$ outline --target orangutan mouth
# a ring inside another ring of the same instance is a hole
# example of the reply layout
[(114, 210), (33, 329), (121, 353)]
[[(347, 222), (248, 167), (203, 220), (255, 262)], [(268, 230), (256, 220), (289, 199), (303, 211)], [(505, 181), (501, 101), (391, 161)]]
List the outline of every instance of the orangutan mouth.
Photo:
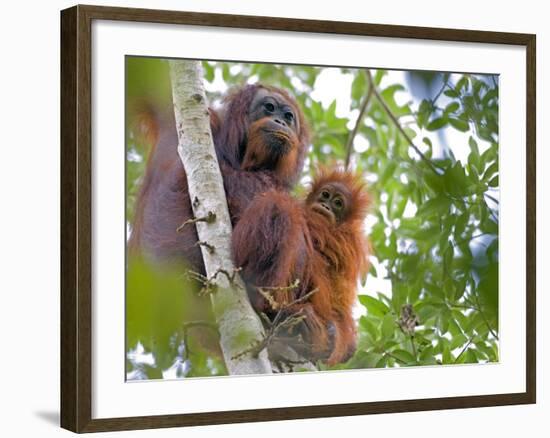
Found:
[(311, 209), (316, 212), (325, 217), (332, 223), (336, 222), (335, 221), (335, 217), (333, 213), (330, 209), (329, 207), (322, 203), (318, 202), (312, 204)]

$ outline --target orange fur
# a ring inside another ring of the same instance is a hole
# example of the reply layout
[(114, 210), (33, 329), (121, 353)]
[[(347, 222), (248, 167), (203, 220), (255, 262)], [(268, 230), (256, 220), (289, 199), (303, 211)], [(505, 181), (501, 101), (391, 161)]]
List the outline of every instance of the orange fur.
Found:
[[(312, 298), (312, 303), (323, 320), (332, 323), (336, 328), (333, 349), (326, 362), (331, 365), (347, 360), (355, 352), (356, 336), (355, 325), (352, 315), (352, 308), (357, 296), (357, 283), (368, 270), (369, 266), (368, 259), (369, 247), (362, 228), (370, 200), (360, 176), (335, 168), (325, 168), (318, 171), (305, 202), (308, 229), (313, 243), (312, 261), (317, 265), (313, 282), (318, 291)], [(323, 216), (308, 208), (312, 201), (312, 197), (326, 184), (336, 182), (344, 185), (351, 193), (349, 203), (351, 209), (340, 224), (332, 224)]]
[[(368, 271), (368, 243), (361, 228), (370, 202), (360, 176), (335, 168), (326, 168), (319, 171), (305, 200), (298, 201), (286, 193), (273, 190), (255, 198), (245, 213), (246, 219), (239, 222), (233, 231), (233, 253), (235, 264), (243, 269), (242, 273), (253, 307), (271, 317), (275, 317), (276, 311), (258, 291), (257, 287), (286, 287), (299, 280), (299, 288), (277, 292), (273, 297), (277, 304), (287, 304), (315, 290), (306, 302), (300, 302), (287, 311), (291, 314), (300, 312), (305, 318), (302, 324), (292, 329), (290, 334), (299, 341), (290, 343), (299, 353), (315, 360), (320, 359), (331, 365), (346, 361), (355, 351), (356, 338), (355, 323), (352, 316), (352, 308), (356, 299), (357, 283), (362, 275)], [(339, 183), (349, 191), (347, 200), (348, 210), (340, 223), (334, 223), (310, 207), (313, 198), (320, 188), (327, 183)]]
[[(279, 133), (276, 138), (267, 139), (263, 130), (264, 124), (270, 119), (266, 117), (255, 122), (250, 125), (248, 133), (248, 146), (245, 152), (241, 166), (241, 170), (252, 171), (264, 168), (273, 169), (278, 176), (284, 180), (290, 179), (295, 172), (296, 164), (300, 150), (300, 142), (298, 136), (293, 132), (289, 135), (284, 135), (284, 133)], [(274, 147), (265, 147), (268, 142), (277, 142), (280, 149), (285, 149), (285, 153), (280, 155), (273, 154)]]

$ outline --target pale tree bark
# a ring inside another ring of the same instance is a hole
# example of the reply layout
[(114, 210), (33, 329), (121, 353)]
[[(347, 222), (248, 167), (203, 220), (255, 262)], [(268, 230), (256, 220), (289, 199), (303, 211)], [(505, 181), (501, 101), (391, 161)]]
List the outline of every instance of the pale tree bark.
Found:
[(231, 256), (231, 238), (232, 228), (221, 174), (215, 151), (211, 133), (209, 115), (203, 83), (202, 64), (198, 61), (169, 60), (175, 116), (179, 141), (178, 152), (186, 172), (189, 193), (199, 239), (208, 282), (215, 288), (210, 295), (220, 335), (220, 343), (229, 374), (233, 375), (246, 374), (267, 374), (272, 372), (266, 349), (258, 353), (246, 354), (246, 349), (259, 344), (264, 338), (265, 333), (260, 319), (251, 306), (242, 280), (236, 275)]

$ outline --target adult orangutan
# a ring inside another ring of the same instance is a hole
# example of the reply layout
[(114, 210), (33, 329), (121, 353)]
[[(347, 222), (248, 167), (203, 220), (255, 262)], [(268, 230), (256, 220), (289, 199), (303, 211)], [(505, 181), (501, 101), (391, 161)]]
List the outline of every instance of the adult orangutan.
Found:
[[(351, 309), (356, 298), (357, 281), (368, 268), (368, 245), (361, 227), (370, 201), (359, 176), (335, 168), (322, 170), (314, 179), (311, 190), (302, 203), (284, 192), (272, 190), (257, 196), (244, 213), (233, 232), (233, 253), (235, 264), (243, 269), (242, 273), (253, 307), (273, 320), (282, 307), (288, 315), (298, 315), (305, 319), (291, 330), (291, 335), (300, 335), (297, 342), (290, 341), (293, 348), (307, 358), (320, 359), (331, 365), (346, 361), (354, 353), (356, 346), (356, 331)], [(265, 288), (270, 288), (272, 294), (269, 300), (265, 297)], [(293, 284), (296, 280), (300, 280), (296, 287), (281, 288)], [(313, 291), (304, 301), (298, 300)], [(264, 288), (264, 294), (260, 293), (258, 288)]]
[[(231, 219), (235, 226), (247, 213), (255, 216), (255, 212), (244, 213), (245, 209), (255, 196), (268, 190), (284, 193), (297, 181), (303, 166), (304, 158), (309, 143), (307, 127), (302, 112), (293, 98), (284, 90), (262, 85), (247, 85), (226, 95), (221, 110), (210, 110), (213, 137), (224, 182)], [(188, 226), (177, 232), (178, 227), (192, 216), (186, 175), (177, 152), (178, 140), (173, 111), (166, 114), (143, 107), (138, 113), (137, 123), (140, 132), (145, 135), (154, 146), (150, 152), (140, 192), (138, 196), (129, 244), (130, 252), (158, 261), (184, 261), (194, 269), (204, 274), (204, 268), (200, 248), (196, 245), (197, 237), (195, 226)], [(254, 222), (255, 217), (246, 217), (248, 223)]]

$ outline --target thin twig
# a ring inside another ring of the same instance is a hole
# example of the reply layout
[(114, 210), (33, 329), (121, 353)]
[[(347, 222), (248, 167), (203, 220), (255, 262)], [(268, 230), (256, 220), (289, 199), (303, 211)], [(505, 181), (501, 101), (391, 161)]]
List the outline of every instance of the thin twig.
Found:
[[(499, 220), (498, 216), (496, 214), (493, 210), (493, 209), (488, 206), (487, 202), (485, 202), (485, 204), (487, 207), (489, 211), (489, 212), (497, 224), (498, 224)], [(484, 193), (483, 196), (486, 197), (496, 204), (498, 210), (499, 203), (499, 200), (498, 200), (492, 196), (486, 193)]]
[[(295, 299), (291, 302), (278, 305), (273, 309), (278, 311), (272, 321), (264, 314), (260, 314), (267, 328), (265, 336), (260, 340), (241, 352), (234, 356), (234, 360), (247, 354), (257, 357), (261, 351), (268, 347), (275, 338), (282, 328), (286, 328), (290, 329), (300, 323), (308, 317), (303, 314), (303, 307), (290, 314), (286, 312), (296, 305), (301, 303), (306, 300), (319, 290), (314, 288), (313, 290), (302, 296)], [(295, 288), (299, 282), (295, 282), (291, 285), (286, 287), (274, 287), (258, 288), (259, 292), (267, 299), (270, 304), (274, 301), (271, 297), (267, 298), (269, 294), (267, 290), (275, 291), (283, 289)]]
[(290, 290), (294, 289), (299, 285), (300, 281), (299, 279), (296, 279), (293, 283), (288, 286), (267, 286), (259, 287), (264, 293), (270, 291), (283, 291)]
[[(475, 201), (465, 200), (463, 198), (454, 196), (446, 192), (446, 196), (450, 199), (455, 201), (460, 202), (465, 206), (463, 207), (470, 206), (476, 206), (481, 205), (482, 199), (478, 197)], [(491, 208), (487, 206), (490, 215), (492, 216), (496, 223), (498, 223), (499, 219)]]
[[(293, 290), (297, 288), (299, 284), (299, 280), (298, 279), (289, 286), (275, 287), (257, 287), (258, 293), (264, 297), (270, 306), (272, 310), (278, 310), (281, 308), (289, 305), (284, 303), (279, 303), (273, 298), (273, 294), (277, 292), (285, 292)], [(317, 291), (315, 290), (303, 296), (296, 299), (293, 303), (295, 304), (306, 300), (311, 294), (311, 293)]]
[(219, 274), (225, 275), (231, 285), (236, 288), (241, 288), (240, 284), (236, 281), (236, 277), (238, 273), (243, 269), (241, 268), (234, 268), (230, 274), (226, 269), (220, 268), (209, 278), (202, 274), (191, 270), (187, 270), (186, 275), (188, 279), (194, 280), (202, 284), (204, 286), (199, 290), (199, 295), (205, 295), (213, 293), (218, 290), (218, 285), (216, 281)]
[(407, 362), (401, 359), (389, 352), (384, 352), (384, 355), (388, 356), (392, 358), (398, 362), (404, 365), (407, 365)]
[(473, 240), (486, 235), (492, 235), (492, 234), (487, 232), (483, 232), (478, 234), (470, 236), (471, 237), (459, 240), (455, 240), (454, 244), (456, 245), (460, 245), (467, 242), (473, 241)]
[(194, 218), (187, 220), (179, 226), (176, 230), (177, 233), (180, 233), (186, 225), (201, 222), (212, 223), (215, 221), (216, 217), (215, 213), (209, 210), (208, 215), (204, 217)]
[(448, 81), (443, 81), (443, 84), (441, 88), (434, 98), (432, 99), (431, 100), (432, 106), (434, 106), (436, 101), (437, 101), (440, 96), (448, 85)]
[(200, 296), (204, 295), (208, 295), (217, 291), (217, 285), (213, 278), (209, 278), (197, 272), (191, 270), (187, 270), (186, 275), (190, 280), (198, 281), (202, 286), (198, 293)]
[(424, 155), (420, 149), (416, 146), (412, 140), (404, 130), (399, 122), (397, 118), (393, 113), (377, 89), (371, 74), (370, 70), (366, 70), (368, 79), (372, 89), (375, 96), (382, 106), (390, 118), (404, 138), (420, 157), (430, 168), (435, 174), (439, 176), (440, 174), (433, 162)]
[(279, 316), (283, 314), (282, 312), (278, 312), (275, 318), (269, 327), (263, 339), (255, 343), (248, 348), (237, 354), (232, 359), (237, 359), (245, 355), (249, 354), (253, 357), (257, 357), (260, 353), (262, 351), (269, 346), (279, 331), (283, 328), (288, 327), (290, 328), (302, 322), (306, 318), (301, 309), (293, 314), (284, 316), (284, 318)]
[(496, 204), (499, 205), (499, 200), (498, 200), (494, 197), (493, 196), (486, 193), (483, 194), (483, 195), (492, 201)]
[(346, 147), (346, 151), (345, 168), (348, 168), (351, 156), (351, 152), (353, 145), (354, 140), (357, 134), (367, 108), (373, 93), (373, 86), (369, 84), (369, 89), (365, 98), (362, 103), (359, 114), (358, 116), (353, 130), (348, 138)]
[(215, 247), (207, 242), (203, 241), (197, 241), (195, 244), (195, 246), (203, 246), (207, 249), (210, 254), (213, 254), (215, 251)]
[(454, 363), (457, 363), (459, 359), (465, 351), (466, 351), (473, 341), (474, 337), (470, 338), (466, 345), (463, 348), (455, 359)]
[(498, 336), (493, 330), (489, 323), (488, 319), (487, 319), (485, 314), (481, 307), (481, 304), (478, 297), (476, 293), (472, 293), (472, 295), (475, 299), (478, 311), (492, 336), (497, 340), (499, 340)]
[(212, 281), (216, 279), (219, 274), (224, 274), (232, 286), (237, 286), (236, 282), (235, 284), (236, 275), (243, 269), (241, 267), (235, 268), (234, 268), (230, 274), (226, 269), (220, 268), (214, 273), (210, 279)]
[(310, 360), (304, 359), (295, 360), (287, 358), (278, 358), (276, 359), (272, 359), (272, 361), (277, 368), (278, 372), (282, 373), (286, 372), (284, 366), (286, 366), (286, 370), (294, 371), (294, 367), (302, 365), (305, 366), (312, 363)]

